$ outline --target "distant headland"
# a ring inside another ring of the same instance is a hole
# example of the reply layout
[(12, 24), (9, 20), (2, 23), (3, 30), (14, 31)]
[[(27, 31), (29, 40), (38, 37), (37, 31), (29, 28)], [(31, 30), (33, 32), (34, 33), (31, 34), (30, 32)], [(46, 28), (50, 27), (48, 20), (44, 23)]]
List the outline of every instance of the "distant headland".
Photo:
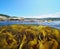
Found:
[(49, 21), (47, 22), (55, 21), (59, 21), (60, 19), (60, 18), (27, 18), (14, 16), (10, 16), (5, 14), (0, 14), (0, 21), (32, 21), (30, 22), (37, 21), (42, 22), (46, 22)]

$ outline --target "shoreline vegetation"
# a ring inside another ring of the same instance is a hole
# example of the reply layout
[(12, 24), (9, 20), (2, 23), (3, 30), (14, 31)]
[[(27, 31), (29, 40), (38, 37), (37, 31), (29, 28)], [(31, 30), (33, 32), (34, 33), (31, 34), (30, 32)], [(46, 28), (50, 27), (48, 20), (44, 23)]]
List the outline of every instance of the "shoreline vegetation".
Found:
[(0, 49), (60, 49), (60, 30), (58, 30), (58, 29), (47, 26), (37, 25), (18, 25), (17, 24), (13, 25), (1, 26), (0, 27)]

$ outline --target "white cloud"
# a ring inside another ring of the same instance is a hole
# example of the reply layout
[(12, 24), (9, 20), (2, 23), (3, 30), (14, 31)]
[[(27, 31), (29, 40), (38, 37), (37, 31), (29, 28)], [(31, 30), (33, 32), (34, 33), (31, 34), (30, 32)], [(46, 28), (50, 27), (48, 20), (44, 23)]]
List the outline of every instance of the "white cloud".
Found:
[[(56, 12), (58, 13), (50, 14), (45, 14), (38, 16), (26, 16), (29, 18), (60, 18), (60, 12)], [(25, 16), (24, 15), (24, 17), (25, 17)]]

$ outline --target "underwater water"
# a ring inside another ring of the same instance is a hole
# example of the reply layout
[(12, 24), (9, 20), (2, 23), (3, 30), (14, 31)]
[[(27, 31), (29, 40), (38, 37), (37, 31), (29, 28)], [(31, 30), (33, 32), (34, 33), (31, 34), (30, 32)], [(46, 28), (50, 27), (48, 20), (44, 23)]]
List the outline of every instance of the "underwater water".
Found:
[(18, 24), (14, 24), (14, 25), (0, 26), (0, 49), (60, 49), (60, 30), (58, 29), (47, 26), (35, 25), (24, 25)]

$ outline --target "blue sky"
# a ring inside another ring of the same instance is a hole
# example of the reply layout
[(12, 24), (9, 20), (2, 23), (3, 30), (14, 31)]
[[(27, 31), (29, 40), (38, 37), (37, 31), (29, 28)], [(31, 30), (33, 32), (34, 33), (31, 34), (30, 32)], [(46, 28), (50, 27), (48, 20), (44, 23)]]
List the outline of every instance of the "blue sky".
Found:
[[(48, 14), (53, 14), (59, 12), (60, 12), (60, 0), (0, 0), (0, 13), (9, 15), (14, 16), (14, 15), (19, 16), (25, 16), (23, 17), (33, 16), (37, 17), (37, 16)], [(43, 16), (41, 16), (41, 17), (42, 17)]]

